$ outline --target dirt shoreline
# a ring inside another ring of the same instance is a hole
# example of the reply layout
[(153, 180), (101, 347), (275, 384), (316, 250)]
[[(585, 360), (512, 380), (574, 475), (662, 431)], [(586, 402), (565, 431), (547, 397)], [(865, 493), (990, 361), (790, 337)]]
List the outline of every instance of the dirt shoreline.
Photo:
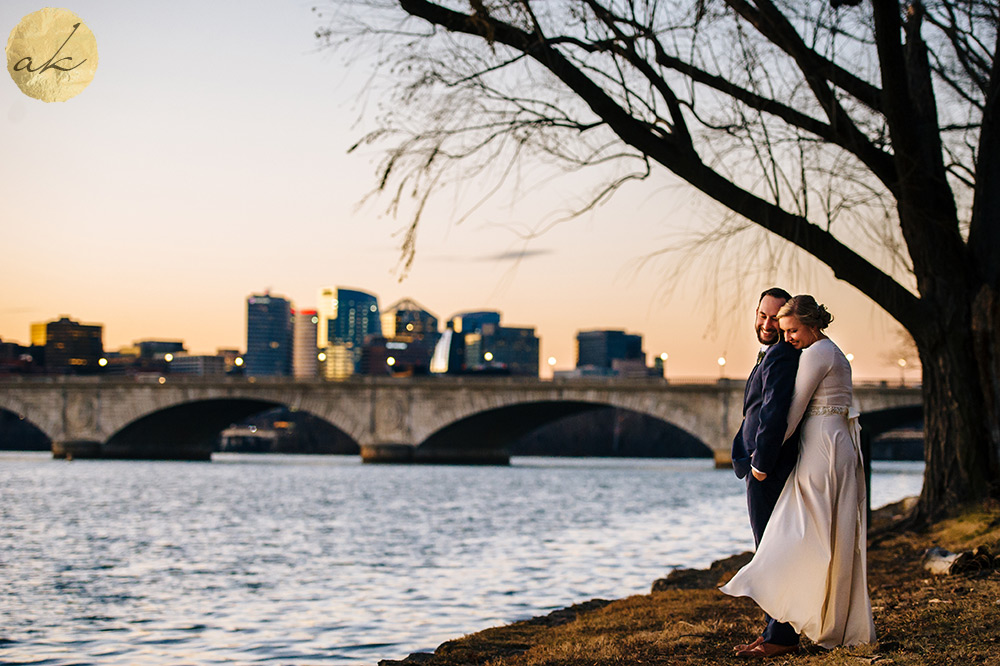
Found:
[[(869, 583), (878, 638), (877, 644), (828, 651), (804, 640), (801, 654), (772, 661), (768, 663), (918, 665), (933, 664), (1000, 664), (1000, 557), (990, 559), (1000, 552), (1000, 503), (993, 502), (967, 507), (957, 516), (920, 532), (901, 530), (910, 499), (874, 511), (869, 536)], [(646, 663), (702, 665), (743, 662), (732, 656), (732, 645), (749, 640), (760, 630), (762, 614), (750, 600), (727, 597), (716, 591), (752, 554), (744, 553), (717, 561), (706, 569), (681, 569), (653, 583), (652, 592), (616, 600), (595, 599), (526, 620), (477, 632), (442, 644), (433, 653), (415, 653), (402, 660), (381, 660), (378, 666), (605, 666)], [(962, 561), (974, 563), (961, 573), (934, 575), (924, 565), (924, 553), (933, 546), (957, 553), (982, 548), (978, 561), (968, 556)]]

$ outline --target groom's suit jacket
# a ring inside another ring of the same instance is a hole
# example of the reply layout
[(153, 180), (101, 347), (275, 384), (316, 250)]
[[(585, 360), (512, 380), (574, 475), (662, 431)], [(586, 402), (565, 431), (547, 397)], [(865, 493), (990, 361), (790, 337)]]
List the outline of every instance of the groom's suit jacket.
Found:
[[(743, 412), (744, 420), (732, 444), (732, 458), (734, 469), (738, 477), (748, 479), (748, 505), (752, 529), (758, 543), (779, 495), (797, 459), (798, 447), (798, 432), (783, 444), (787, 423), (787, 416), (793, 393), (800, 352), (782, 340), (768, 348), (764, 356), (751, 373), (746, 383)], [(763, 482), (756, 481), (750, 473), (751, 466), (768, 475)]]

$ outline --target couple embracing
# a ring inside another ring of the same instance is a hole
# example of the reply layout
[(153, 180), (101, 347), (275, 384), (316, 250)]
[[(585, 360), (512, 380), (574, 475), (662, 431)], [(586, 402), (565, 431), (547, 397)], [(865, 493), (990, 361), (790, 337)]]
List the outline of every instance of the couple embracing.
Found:
[(766, 658), (798, 652), (799, 633), (825, 648), (873, 642), (875, 635), (866, 576), (866, 491), (856, 416), (851, 416), (852, 384), (850, 363), (824, 332), (833, 317), (809, 295), (792, 296), (777, 287), (762, 293), (757, 307), (755, 328), (761, 349), (745, 390), (743, 423), (733, 442), (732, 457), (736, 475), (746, 479), (749, 514), (756, 547), (755, 557), (720, 590), (729, 595), (751, 597), (767, 614), (765, 630), (752, 642), (734, 647), (737, 657)]

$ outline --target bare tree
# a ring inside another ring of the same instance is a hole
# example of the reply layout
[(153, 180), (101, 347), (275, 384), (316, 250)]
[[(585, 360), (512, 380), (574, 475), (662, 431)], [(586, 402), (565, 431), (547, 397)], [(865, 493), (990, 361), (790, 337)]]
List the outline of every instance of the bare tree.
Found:
[(498, 187), (526, 157), (547, 159), (570, 169), (603, 169), (608, 178), (589, 198), (597, 206), (628, 181), (661, 179), (669, 171), (737, 215), (810, 254), (868, 296), (904, 327), (916, 342), (922, 367), (927, 467), (919, 509), (921, 518), (1000, 492), (1000, 79), (997, 67), (999, 9), (995, 0), (491, 0), (371, 0), (341, 3), (334, 24), (318, 34), (330, 42), (363, 34), (380, 46), (388, 72), (397, 80), (393, 101), (365, 141), (388, 146), (376, 189), (387, 194), (394, 209), (411, 196), (417, 202), (403, 249), (411, 259), (423, 204), (446, 183), (472, 177)]

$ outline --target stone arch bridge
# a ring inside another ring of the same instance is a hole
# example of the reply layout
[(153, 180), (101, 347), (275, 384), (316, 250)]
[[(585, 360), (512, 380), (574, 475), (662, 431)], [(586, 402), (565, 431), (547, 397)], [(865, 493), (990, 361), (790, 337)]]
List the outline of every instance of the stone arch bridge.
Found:
[[(30, 421), (52, 440), (54, 456), (209, 460), (218, 433), (234, 422), (278, 405), (307, 412), (334, 425), (358, 442), (365, 462), (434, 462), (507, 463), (507, 443), (541, 425), (567, 415), (610, 405), (658, 418), (690, 433), (712, 450), (718, 464), (728, 464), (732, 437), (741, 423), (744, 382), (729, 380), (700, 384), (678, 384), (652, 379), (582, 379), (550, 381), (492, 377), (359, 378), (342, 382), (291, 379), (183, 378), (169, 376), (148, 381), (120, 378), (0, 378), (0, 407)], [(884, 386), (855, 387), (855, 405), (863, 412), (911, 412), (922, 402), (919, 388), (892, 388)]]

